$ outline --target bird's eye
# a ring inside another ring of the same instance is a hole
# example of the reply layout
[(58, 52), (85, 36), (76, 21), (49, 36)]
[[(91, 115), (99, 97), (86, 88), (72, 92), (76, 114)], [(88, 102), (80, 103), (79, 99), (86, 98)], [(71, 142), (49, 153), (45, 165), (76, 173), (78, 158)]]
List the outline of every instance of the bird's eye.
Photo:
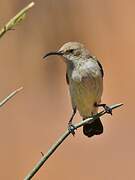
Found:
[(71, 49), (67, 50), (67, 53), (73, 53), (74, 51), (74, 49)]

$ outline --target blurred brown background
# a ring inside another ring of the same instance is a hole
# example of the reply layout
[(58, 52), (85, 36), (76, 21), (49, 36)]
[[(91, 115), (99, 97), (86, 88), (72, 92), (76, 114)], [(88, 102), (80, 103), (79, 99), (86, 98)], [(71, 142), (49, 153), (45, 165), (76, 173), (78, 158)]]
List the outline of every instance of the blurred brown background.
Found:
[[(42, 60), (43, 55), (49, 51), (58, 49), (64, 43), (70, 41), (78, 41), (84, 43), (87, 48), (90, 49), (92, 55), (96, 55), (100, 59), (105, 71), (103, 102), (110, 104), (122, 102), (125, 103), (123, 107), (114, 111), (112, 117), (106, 115), (102, 118), (104, 126), (104, 134), (90, 139), (82, 135), (82, 129), (77, 130), (75, 138), (70, 136), (47, 162), (33, 179), (38, 180), (62, 179), (69, 180), (77, 179), (94, 180), (135, 180), (134, 170), (135, 166), (135, 139), (134, 100), (135, 85), (134, 81), (135, 75), (135, 0), (83, 0), (35, 0), (36, 5), (30, 10), (25, 20), (13, 31), (8, 32), (0, 41), (0, 80), (1, 84), (0, 95), (1, 99), (18, 87), (23, 86), (24, 90), (1, 108), (0, 117), (1, 117), (0, 134), (0, 179), (7, 180), (21, 180), (41, 157), (41, 151), (45, 153), (52, 144), (63, 132), (67, 126), (67, 123), (71, 114), (71, 105), (67, 86), (65, 80), (65, 64), (58, 57), (50, 57), (46, 62)], [(26, 0), (3, 0), (0, 4), (0, 25), (1, 27), (22, 8), (31, 1)], [(81, 120), (78, 114), (76, 121)]]

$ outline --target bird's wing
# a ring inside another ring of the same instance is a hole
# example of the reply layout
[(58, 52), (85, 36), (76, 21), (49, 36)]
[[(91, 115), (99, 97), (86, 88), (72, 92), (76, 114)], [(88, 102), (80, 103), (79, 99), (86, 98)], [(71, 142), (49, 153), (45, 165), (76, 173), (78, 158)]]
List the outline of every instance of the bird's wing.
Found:
[(102, 66), (100, 62), (95, 56), (91, 56), (91, 58), (95, 59), (97, 62), (100, 68), (101, 73), (102, 75), (102, 79), (104, 76), (104, 71)]
[(100, 62), (96, 59), (98, 64), (99, 65), (102, 76), (103, 78), (104, 76), (104, 71), (102, 66)]
[[(73, 93), (73, 91), (71, 91), (70, 87), (71, 89), (70, 85), (69, 88), (70, 93), (72, 106), (73, 110), (76, 108), (76, 105), (73, 98), (75, 96), (71, 95), (71, 93)], [(66, 81), (68, 85), (69, 85), (69, 80), (67, 72), (66, 73)]]

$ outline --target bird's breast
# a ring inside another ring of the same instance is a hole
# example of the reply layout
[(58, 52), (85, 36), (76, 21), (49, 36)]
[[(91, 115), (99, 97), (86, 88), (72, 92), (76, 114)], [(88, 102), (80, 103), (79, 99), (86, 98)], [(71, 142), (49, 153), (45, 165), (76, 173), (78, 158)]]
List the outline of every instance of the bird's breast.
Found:
[(99, 76), (96, 69), (95, 68), (95, 72), (93, 69), (91, 70), (86, 69), (85, 73), (83, 69), (76, 70), (72, 71), (70, 78), (70, 82), (69, 85), (72, 102), (77, 108), (79, 112), (82, 117), (87, 117), (91, 115), (92, 113), (97, 112), (97, 110), (94, 105), (96, 103), (94, 102), (100, 101), (102, 93), (102, 79), (99, 73)]

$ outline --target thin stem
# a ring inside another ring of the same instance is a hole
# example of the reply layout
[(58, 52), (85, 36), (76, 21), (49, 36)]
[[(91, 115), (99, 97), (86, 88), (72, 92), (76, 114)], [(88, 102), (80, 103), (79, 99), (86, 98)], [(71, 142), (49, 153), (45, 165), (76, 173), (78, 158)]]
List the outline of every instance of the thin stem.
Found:
[(24, 88), (22, 87), (21, 87), (17, 89), (10, 94), (4, 99), (1, 101), (0, 102), (0, 108), (2, 106), (14, 96)]
[[(62, 135), (51, 147), (46, 154), (44, 154), (42, 153), (43, 156), (42, 157), (39, 161), (34, 167), (28, 174), (24, 179), (24, 180), (28, 180), (32, 179), (32, 178), (38, 171), (47, 160), (54, 152), (60, 145), (69, 135), (71, 132), (68, 130), (66, 130)], [(100, 117), (107, 113), (106, 111), (102, 111), (97, 114), (89, 118), (74, 125), (76, 129), (80, 128), (80, 127), (89, 122), (90, 123), (91, 123), (96, 119), (99, 117)], [(120, 104), (116, 104), (109, 107), (112, 109), (112, 110), (119, 107), (123, 105), (121, 102)]]
[(12, 30), (13, 30), (14, 27), (22, 21), (25, 17), (28, 10), (33, 6), (34, 6), (34, 2), (32, 2), (24, 8), (10, 20), (9, 21), (0, 31), (0, 39), (7, 31)]

